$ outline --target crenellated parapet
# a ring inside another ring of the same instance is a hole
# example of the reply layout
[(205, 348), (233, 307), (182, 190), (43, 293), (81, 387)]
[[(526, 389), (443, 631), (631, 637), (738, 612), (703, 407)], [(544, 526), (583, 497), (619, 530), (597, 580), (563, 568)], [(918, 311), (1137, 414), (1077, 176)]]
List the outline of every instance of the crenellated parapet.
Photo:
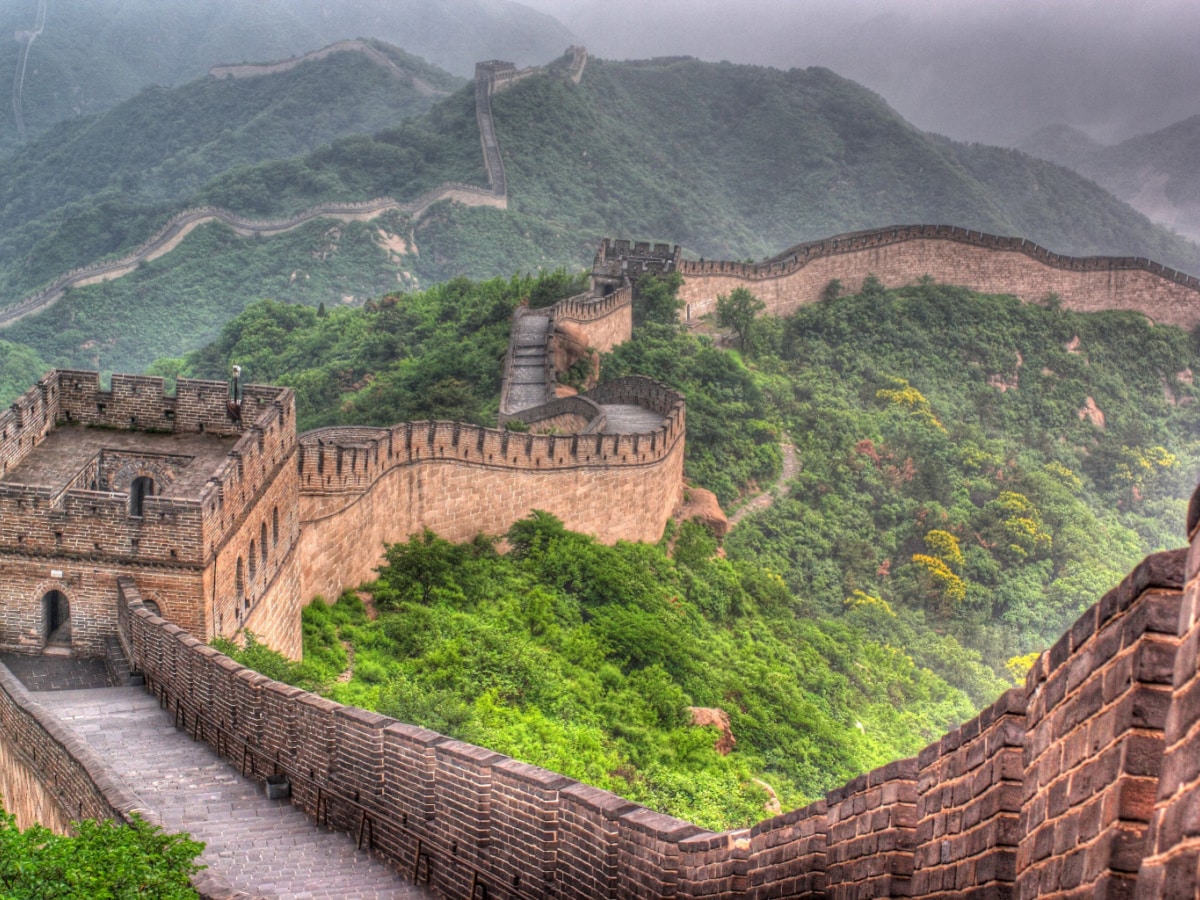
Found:
[(608, 433), (592, 417), (582, 432), (541, 434), (447, 422), (407, 422), (388, 428), (339, 428), (315, 430), (300, 436), (296, 463), (302, 536), (303, 596), (336, 596), (344, 587), (372, 578), (385, 544), (403, 541), (426, 527), (453, 541), (469, 540), (477, 534), (500, 534), (535, 508), (552, 512), (571, 528), (606, 540), (658, 540), (683, 491), (682, 463), (686, 423), (682, 396), (646, 378), (631, 377), (606, 384), (533, 417), (578, 416), (581, 421), (603, 404), (620, 403), (645, 409), (655, 425), (639, 433)]
[(896, 895), (945, 900), (966, 896), (1193, 896), (1200, 884), (1200, 832), (1194, 814), (1200, 799), (1200, 628), (1196, 616), (1200, 552), (1152, 555), (1086, 613), (1034, 666), (1024, 684), (912, 757), (861, 775), (809, 805), (742, 829), (714, 833), (562, 776), (414, 726), (321, 699), (244, 669), (150, 612), (132, 592), (125, 595), (128, 642), (150, 689), (212, 743), (220, 728), (244, 742), (225, 740), (217, 752), (255, 755), (254, 771), (282, 771), (292, 779), (293, 802), (330, 825), (355, 835), (396, 867), (450, 897), (483, 891), (494, 898), (603, 897), (841, 898)]
[[(714, 310), (717, 297), (740, 287), (748, 288), (765, 303), (768, 314), (785, 315), (821, 299), (831, 282), (837, 281), (846, 292), (859, 291), (867, 275), (874, 275), (887, 287), (902, 287), (928, 276), (939, 282), (961, 285), (985, 293), (1013, 294), (1027, 302), (1040, 302), (1053, 293), (1065, 308), (1081, 311), (1133, 310), (1157, 322), (1190, 329), (1200, 322), (1200, 279), (1141, 257), (1073, 257), (1055, 253), (1031, 241), (1014, 237), (1003, 237), (951, 226), (899, 226), (847, 234), (797, 245), (762, 263), (679, 259), (676, 269), (685, 277), (679, 298), (685, 302), (684, 316), (691, 320)], [(611, 249), (605, 264), (610, 270), (616, 266)]]

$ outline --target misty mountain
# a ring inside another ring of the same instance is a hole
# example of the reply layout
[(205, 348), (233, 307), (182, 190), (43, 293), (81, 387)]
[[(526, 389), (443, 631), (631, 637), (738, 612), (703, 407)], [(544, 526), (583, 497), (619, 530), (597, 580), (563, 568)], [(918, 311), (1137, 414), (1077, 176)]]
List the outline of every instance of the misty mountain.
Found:
[(1194, 116), (1158, 131), (1135, 137), (1111, 146), (1100, 145), (1078, 130), (1057, 126), (1041, 130), (1022, 143), (1022, 150), (1072, 168), (1096, 182), (1156, 222), (1173, 229), (1192, 240), (1200, 240), (1200, 116)]
[[(174, 0), (91, 0), (63, 5), (52, 0), (10, 0), (0, 6), (0, 79), (10, 79), (20, 105), (6, 104), (0, 114), (0, 152), (19, 142), (19, 123), (32, 136), (63, 120), (102, 111), (152, 85), (173, 86), (195, 79), (217, 64), (285, 59), (344, 39), (378, 38), (402, 47), (459, 75), (471, 75), (475, 61), (498, 57), (529, 65), (552, 57), (573, 41), (573, 36), (553, 18), (510, 0)], [(10, 36), (33, 31), (39, 20), (39, 6), (44, 7), (44, 25), (28, 47), (28, 58), (22, 67), (23, 40), (9, 40)]]
[[(1200, 249), (1156, 226), (1093, 182), (1058, 165), (1009, 149), (959, 143), (915, 129), (873, 92), (825, 69), (782, 70), (676, 58), (636, 62), (589, 61), (579, 85), (555, 73), (532, 76), (493, 96), (494, 125), (507, 172), (507, 210), (440, 202), (416, 220), (397, 214), (374, 223), (313, 222), (293, 233), (249, 242), (221, 225), (205, 225), (169, 254), (112, 283), (74, 288), (55, 308), (12, 325), (5, 336), (28, 344), (54, 363), (134, 369), (197, 346), (247, 303), (261, 297), (308, 305), (360, 303), (387, 291), (465, 276), (481, 278), (559, 266), (585, 268), (604, 234), (676, 242), (695, 256), (730, 259), (763, 258), (801, 241), (894, 224), (947, 224), (1029, 238), (1055, 251), (1076, 255), (1140, 255), (1186, 271), (1200, 271)], [(52, 138), (41, 150), (0, 161), (0, 292), (10, 304), (68, 270), (138, 247), (175, 212), (192, 206), (218, 206), (255, 219), (283, 218), (324, 203), (389, 197), (405, 202), (448, 180), (486, 186), (472, 85), (440, 98), (421, 97), (431, 108), (371, 134), (346, 133), (309, 152), (294, 153), (309, 124), (287, 112), (300, 109), (320, 123), (353, 97), (367, 98), (384, 71), (360, 58), (340, 55), (261, 78), (258, 91), (272, 99), (258, 118), (249, 104), (236, 114), (221, 109), (248, 88), (209, 78), (172, 90), (151, 91), (71, 132), (60, 148)], [(229, 134), (191, 148), (173, 142), (192, 126), (174, 115), (224, 121)], [(241, 122), (281, 155), (251, 160)], [(63, 171), (84, 170), (78, 195), (65, 196)], [(162, 323), (152, 341), (136, 335), (150, 318)], [(197, 189), (181, 176), (191, 170), (208, 177)], [(195, 154), (194, 170), (179, 164)], [(54, 202), (39, 212), (43, 194)]]
[(1200, 5), (1190, 0), (1143, 0), (1137, 4), (1078, 0), (919, 0), (806, 0), (802, 3), (773, 0), (658, 0), (525, 0), (565, 22), (595, 54), (608, 58), (641, 58), (677, 54), (786, 68), (825, 66), (882, 94), (894, 108), (919, 127), (956, 138), (1011, 146), (1034, 130), (1058, 122), (1068, 122), (1109, 143), (1155, 130), (1200, 111), (1196, 88), (1200, 80)]

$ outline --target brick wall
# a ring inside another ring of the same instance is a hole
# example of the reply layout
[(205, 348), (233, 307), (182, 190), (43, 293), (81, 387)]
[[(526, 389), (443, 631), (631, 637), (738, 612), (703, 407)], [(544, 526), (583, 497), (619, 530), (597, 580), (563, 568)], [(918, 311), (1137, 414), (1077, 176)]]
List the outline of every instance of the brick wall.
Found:
[(1013, 294), (1028, 302), (1041, 301), (1049, 292), (1059, 295), (1065, 308), (1082, 311), (1121, 309), (1141, 312), (1156, 322), (1176, 325), (1189, 330), (1200, 322), (1200, 281), (1142, 258), (1074, 258), (1052, 253), (1024, 239), (999, 237), (947, 226), (905, 226), (840, 236), (794, 247), (764, 264), (711, 261), (680, 261), (678, 267), (685, 280), (679, 296), (686, 303), (684, 317), (695, 318), (715, 309), (716, 297), (739, 287), (749, 288), (765, 305), (770, 315), (786, 315), (818, 300), (831, 280), (838, 279), (846, 292), (858, 292), (867, 274), (874, 274), (886, 287), (908, 286), (927, 274), (939, 282), (961, 285), (986, 293)]
[(1163, 735), (1163, 758), (1158, 780), (1154, 808), (1145, 842), (1145, 856), (1139, 871), (1136, 896), (1142, 900), (1192, 897), (1200, 888), (1200, 490), (1192, 498), (1188, 524), (1191, 549), (1186, 561), (1186, 587), (1179, 610), (1178, 631), (1182, 640), (1176, 652), (1171, 682), (1171, 695)]
[(1182, 603), (1184, 550), (1151, 556), (1086, 614), (1033, 668), (1026, 683), (920, 753), (861, 776), (809, 806), (740, 830), (715, 834), (547, 771), (369, 712), (348, 708), (253, 674), (145, 609), (135, 586), (125, 581), (129, 645), (151, 687), (195, 729), (198, 713), (209, 722), (199, 735), (238, 759), (248, 746), (256, 776), (284, 772), (292, 778), (294, 801), (324, 823), (349, 831), (410, 876), (414, 872), (448, 897), (585, 897), (663, 898), (1129, 896), (1194, 896), (1200, 852), (1197, 678), (1198, 634), (1194, 602), (1200, 551), (1192, 552), (1187, 601)]
[(1133, 894), (1155, 797), (1164, 744), (1163, 730), (1171, 701), (1171, 681), (1176, 651), (1184, 552), (1152, 556), (1093, 607), (1041, 658), (1030, 673), (1024, 759), (1025, 776), (1017, 867), (1017, 897), (1093, 896), (1122, 898)]
[(826, 895), (834, 900), (910, 895), (916, 840), (916, 789), (917, 759), (904, 759), (870, 772), (827, 794)]
[(534, 509), (550, 511), (572, 528), (606, 540), (657, 540), (681, 495), (685, 423), (682, 397), (649, 379), (629, 378), (603, 385), (585, 396), (598, 403), (635, 403), (662, 413), (664, 422), (657, 431), (639, 435), (536, 435), (451, 423), (405, 423), (389, 429), (355, 428), (320, 429), (301, 436), (298, 464), (301, 528), (298, 558), (302, 569), (303, 597), (335, 597), (343, 588), (371, 578), (382, 559), (383, 543), (402, 541), (426, 527), (453, 541), (469, 540), (479, 533), (499, 534)]
[(948, 898), (967, 896), (1010, 896), (1015, 878), (1023, 792), (1026, 695), (1023, 688), (1014, 688), (970, 721), (923, 750), (918, 758), (916, 850), (912, 886), (913, 896)]
[(589, 346), (601, 352), (608, 352), (632, 337), (632, 288), (625, 286), (602, 297), (588, 294), (559, 301), (553, 308), (554, 323), (568, 322), (578, 325), (587, 335)]

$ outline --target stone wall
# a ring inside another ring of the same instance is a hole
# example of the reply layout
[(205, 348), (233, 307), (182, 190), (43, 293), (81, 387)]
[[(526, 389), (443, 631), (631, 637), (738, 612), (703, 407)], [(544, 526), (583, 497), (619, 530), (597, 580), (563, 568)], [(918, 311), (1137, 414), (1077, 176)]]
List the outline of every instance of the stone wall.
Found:
[(685, 428), (683, 400), (678, 394), (645, 378), (628, 378), (603, 385), (586, 396), (598, 403), (633, 402), (661, 412), (664, 423), (654, 432), (636, 435), (595, 434), (536, 435), (455, 423), (404, 423), (389, 429), (361, 428), (320, 429), (301, 436), (298, 461), (301, 531), (299, 551), (304, 596), (336, 597), (343, 588), (371, 578), (381, 561), (384, 543), (402, 541), (427, 527), (451, 541), (469, 540), (479, 533), (499, 534), (535, 508), (552, 512), (570, 528), (595, 535), (602, 541), (658, 539), (682, 492), (682, 466)]
[(1178, 632), (1182, 640), (1176, 651), (1163, 737), (1163, 755), (1153, 810), (1145, 840), (1145, 855), (1139, 873), (1136, 896), (1142, 900), (1154, 898), (1185, 898), (1200, 890), (1200, 493), (1199, 489), (1192, 499), (1188, 524), (1191, 549), (1186, 562), (1186, 589), (1179, 611)]
[(632, 289), (626, 285), (602, 297), (588, 294), (559, 301), (553, 308), (553, 320), (555, 325), (565, 321), (580, 326), (587, 336), (588, 346), (601, 352), (608, 352), (632, 337)]
[(1200, 280), (1141, 258), (1075, 258), (1056, 254), (1024, 239), (999, 237), (948, 226), (906, 226), (840, 236), (791, 248), (773, 259), (760, 264), (681, 260), (677, 265), (685, 280), (679, 298), (685, 302), (684, 318), (696, 318), (715, 309), (716, 297), (743, 286), (764, 302), (770, 315), (789, 315), (801, 306), (817, 302), (830, 281), (838, 279), (846, 292), (858, 292), (867, 274), (874, 274), (887, 288), (911, 284), (924, 276), (987, 293), (1013, 294), (1028, 302), (1042, 301), (1050, 292), (1059, 295), (1065, 308), (1086, 312), (1116, 309), (1138, 311), (1156, 322), (1190, 329), (1200, 322)]
[(140, 802), (100, 757), (56, 717), (40, 706), (4, 665), (0, 664), (0, 797), (6, 810), (16, 815), (20, 828), (36, 823), (65, 834), (70, 822), (85, 818), (127, 820), (134, 811), (147, 815)]
[[(133, 474), (152, 471), (162, 484), (172, 464), (169, 456), (102, 450), (92, 465), (84, 465), (84, 475), (63, 485), (0, 485), (0, 648), (30, 652), (41, 650), (46, 630), (41, 598), (51, 590), (61, 591), (70, 605), (73, 653), (102, 657), (107, 636), (115, 632), (116, 584), (121, 576), (137, 574), (144, 591), (173, 622), (206, 639), (216, 635), (233, 636), (253, 618), (253, 628), (272, 646), (296, 656), (300, 653), (299, 596), (295, 549), (298, 534), (294, 402), (291, 390), (253, 386), (245, 388), (239, 424), (226, 414), (227, 384), (181, 379), (173, 396), (165, 393), (162, 378), (114, 375), (110, 389), (102, 388), (98, 373), (56, 369), (0, 416), (0, 456), (6, 469), (25, 458), (55, 427), (160, 433), (207, 433), (231, 439), (229, 454), (190, 497), (146, 496), (141, 515), (130, 515), (128, 491), (107, 490), (106, 474), (120, 474), (127, 486)], [(242, 589), (238, 590), (238, 560), (242, 560)]]
[(415, 873), (447, 897), (539, 898), (551, 896), (644, 898), (919, 897), (1193, 896), (1200, 883), (1200, 783), (1199, 630), (1195, 613), (1200, 551), (1193, 551), (1183, 598), (1184, 550), (1151, 556), (1089, 611), (1033, 667), (1026, 683), (917, 755), (860, 776), (814, 804), (746, 828), (715, 834), (546, 771), (423, 729), (317, 698), (244, 669), (146, 610), (131, 590), (127, 620), (136, 664), (169, 707), (206, 720), (205, 735), (215, 742), (216, 726), (250, 744), (259, 776), (279, 769), (292, 777), (294, 801), (323, 822), (353, 833), (408, 875)]

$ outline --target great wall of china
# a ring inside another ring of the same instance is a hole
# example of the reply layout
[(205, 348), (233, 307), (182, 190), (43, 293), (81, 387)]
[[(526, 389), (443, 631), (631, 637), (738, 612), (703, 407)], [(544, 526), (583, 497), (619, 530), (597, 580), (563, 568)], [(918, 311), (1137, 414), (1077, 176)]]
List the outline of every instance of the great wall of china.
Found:
[[(318, 822), (350, 833), (391, 865), (446, 897), (530, 898), (1025, 897), (1193, 897), (1200, 884), (1200, 500), (1197, 490), (1188, 513), (1189, 549), (1153, 555), (1087, 612), (1032, 668), (1025, 683), (917, 755), (860, 776), (816, 802), (743, 829), (714, 834), (561, 776), (411, 725), (318, 698), (245, 669), (205, 644), (213, 623), (183, 629), (170, 608), (150, 607), (137, 574), (116, 573), (107, 610), (124, 653), (181, 728), (257, 778), (282, 773), (292, 781), (293, 803)], [(545, 353), (525, 367), (513, 343), (506, 361), (504, 415), (572, 434), (535, 434), (444, 423), (405, 423), (389, 429), (328, 429), (299, 436), (291, 446), (275, 433), (290, 408), (287, 396), (264, 395), (221, 471), (222, 486), (198, 510), (220, 526), (232, 551), (261, 532), (238, 504), (259, 503), (277, 455), (284, 455), (297, 498), (295, 559), (312, 558), (291, 576), (308, 591), (336, 565), (343, 585), (378, 559), (379, 523), (407, 510), (391, 535), (429, 523), (453, 538), (497, 526), (550, 497), (606, 539), (633, 535), (630, 520), (605, 524), (600, 506), (652, 507), (657, 520), (680, 481), (685, 410), (677, 394), (641, 379), (605, 386), (585, 397), (552, 399), (551, 342), (580, 323), (596, 345), (627, 338), (627, 281), (643, 271), (681, 271), (691, 315), (702, 315), (717, 294), (747, 284), (779, 314), (816, 300), (833, 278), (853, 290), (869, 272), (892, 285), (924, 276), (1036, 300), (1055, 292), (1073, 309), (1123, 308), (1186, 327), (1196, 322), (1197, 281), (1143, 260), (1072, 260), (1023, 242), (954, 229), (914, 227), (865, 232), (798, 247), (762, 265), (682, 261), (677, 247), (607, 241), (596, 258), (596, 296), (563, 301), (549, 313), (518, 309), (514, 323), (535, 319)], [(18, 798), (19, 814), (59, 825), (81, 815), (125, 819), (139, 806), (110, 770), (0, 668), (0, 794)], [(109, 393), (85, 384), (85, 398), (54, 406), (38, 388), (1, 417), (6, 470), (52, 430), (63, 410), (118, 419), (146, 415), (217, 423), (185, 405), (166, 404), (160, 380), (126, 378)], [(658, 421), (658, 428), (605, 434), (612, 407), (636, 406)], [(522, 483), (536, 488), (495, 515), (485, 502)], [(210, 583), (214, 598), (234, 594), (234, 567), (229, 563)], [(224, 385), (184, 383), (197, 399), (223, 397)], [(530, 387), (525, 401), (510, 400), (518, 382)]]
[[(491, 113), (491, 96), (522, 80), (544, 70), (539, 66), (519, 70), (509, 63), (494, 61), (478, 64), (476, 75), (476, 113), (489, 188), (457, 182), (446, 182), (406, 202), (387, 197), (363, 201), (324, 203), (283, 219), (254, 220), (220, 207), (201, 207), (186, 209), (172, 216), (151, 238), (121, 258), (88, 265), (66, 272), (42, 289), (0, 310), (0, 329), (24, 317), (48, 309), (61, 298), (66, 290), (119, 278), (136, 270), (142, 263), (158, 259), (176, 248), (197, 226), (221, 221), (241, 237), (278, 235), (320, 218), (342, 221), (369, 221), (394, 210), (416, 221), (434, 204), (448, 200), (468, 206), (508, 207), (505, 174)], [(362, 41), (345, 41), (293, 60), (267, 65), (219, 66), (210, 71), (211, 77), (254, 77), (285, 71), (310, 59), (319, 59), (336, 52), (359, 52), (399, 77), (409, 78), (420, 92), (433, 91), (427, 84), (403, 72), (381, 52)], [(570, 47), (567, 52), (570, 59), (563, 75), (578, 83), (586, 66), (587, 54), (583, 47)]]

